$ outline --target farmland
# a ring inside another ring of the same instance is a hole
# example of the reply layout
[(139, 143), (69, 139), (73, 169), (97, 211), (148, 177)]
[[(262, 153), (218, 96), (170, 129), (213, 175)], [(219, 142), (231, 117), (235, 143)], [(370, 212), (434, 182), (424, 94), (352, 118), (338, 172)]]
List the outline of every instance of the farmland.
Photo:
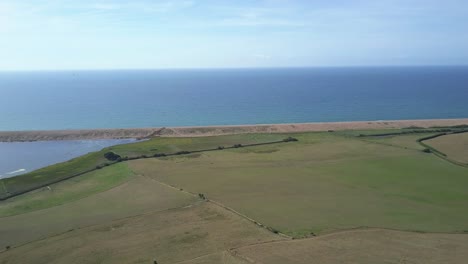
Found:
[[(210, 199), (218, 201), (279, 231), (296, 238), (363, 226), (432, 232), (459, 232), (468, 229), (468, 213), (463, 212), (468, 205), (468, 193), (465, 187), (468, 183), (468, 173), (466, 168), (455, 166), (433, 155), (425, 153), (410, 146), (408, 149), (386, 145), (389, 139), (383, 139), (377, 143), (323, 133), (295, 134), (300, 142), (279, 146), (272, 145), (254, 148), (233, 150), (217, 153), (208, 153), (195, 157), (181, 157), (161, 159), (136, 160), (129, 163), (134, 172), (197, 193), (203, 193)], [(410, 136), (399, 136), (402, 142), (396, 142), (404, 146)]]
[[(310, 263), (313, 259), (325, 263), (339, 263), (345, 259), (355, 263), (389, 262), (436, 263), (439, 259), (448, 258), (454, 263), (462, 263), (466, 256), (468, 224), (468, 170), (424, 150), (418, 139), (433, 135), (433, 130), (408, 133), (403, 130), (379, 131), (351, 131), (274, 134), (255, 134), (186, 138), (156, 138), (136, 143), (111, 147), (62, 164), (56, 165), (4, 182), (7, 189), (20, 189), (48, 178), (66, 177), (68, 168), (75, 173), (105, 162), (102, 154), (111, 151), (123, 157), (142, 157), (137, 159), (125, 160), (64, 181), (0, 202), (0, 259), (0, 263), (152, 263), (154, 258), (160, 263)], [(468, 133), (444, 135), (425, 142), (452, 157), (463, 157), (463, 150), (447, 147), (460, 145)], [(292, 136), (299, 141), (254, 146), (248, 144), (276, 142)], [(183, 155), (151, 157), (155, 154), (178, 153)], [(386, 136), (361, 136), (390, 132), (394, 134)], [(234, 145), (241, 145), (235, 148), (223, 148)]]

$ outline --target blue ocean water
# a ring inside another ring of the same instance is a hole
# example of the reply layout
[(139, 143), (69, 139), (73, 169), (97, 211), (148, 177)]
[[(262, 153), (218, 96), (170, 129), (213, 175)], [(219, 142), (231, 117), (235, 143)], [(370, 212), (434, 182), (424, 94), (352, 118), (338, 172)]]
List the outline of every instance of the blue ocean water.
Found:
[(0, 72), (0, 130), (34, 130), (94, 128), (152, 127), (275, 123), (368, 120), (459, 118), (468, 118), (468, 67), (378, 67), (374, 68), (319, 68), (263, 69), (198, 70), (78, 71), (46, 72)]
[(0, 179), (17, 176), (43, 167), (57, 163), (66, 161), (93, 151), (97, 151), (109, 146), (133, 142), (136, 140), (130, 139), (120, 139), (118, 140), (82, 140), (30, 142), (0, 142)]

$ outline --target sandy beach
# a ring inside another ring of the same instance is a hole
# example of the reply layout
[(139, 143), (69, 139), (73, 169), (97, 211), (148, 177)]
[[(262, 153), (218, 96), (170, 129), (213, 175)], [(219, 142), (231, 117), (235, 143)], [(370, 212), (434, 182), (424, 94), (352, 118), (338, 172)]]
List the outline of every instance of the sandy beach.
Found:
[(22, 131), (0, 131), (0, 142), (37, 141), (66, 140), (105, 139), (139, 138), (164, 137), (186, 137), (209, 136), (248, 133), (287, 133), (317, 131), (340, 130), (390, 129), (404, 128), (413, 126), (426, 128), (438, 126), (445, 126), (468, 125), (468, 118), (462, 119), (441, 119), (419, 120), (396, 120), (374, 121), (331, 122), (311, 123), (271, 124), (247, 125), (208, 126), (190, 127), (137, 128), (119, 129), (97, 129), (75, 130)]

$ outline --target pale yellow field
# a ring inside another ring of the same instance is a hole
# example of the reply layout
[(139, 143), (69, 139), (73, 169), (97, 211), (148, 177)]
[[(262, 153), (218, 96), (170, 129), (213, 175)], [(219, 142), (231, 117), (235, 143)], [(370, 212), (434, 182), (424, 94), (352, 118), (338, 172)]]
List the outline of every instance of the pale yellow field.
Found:
[(468, 234), (427, 234), (374, 229), (370, 230), (363, 230), (347, 231), (308, 239), (283, 242), (279, 242), (243, 247), (233, 251), (254, 263), (261, 264), (335, 264), (339, 263), (354, 264), (364, 264), (387, 263), (401, 264), (405, 263), (418, 264), (466, 264), (468, 259)]
[(443, 153), (447, 155), (447, 157), (456, 161), (463, 163), (468, 164), (468, 133), (460, 133), (458, 134), (453, 134), (442, 136), (426, 141), (425, 143), (435, 148)]

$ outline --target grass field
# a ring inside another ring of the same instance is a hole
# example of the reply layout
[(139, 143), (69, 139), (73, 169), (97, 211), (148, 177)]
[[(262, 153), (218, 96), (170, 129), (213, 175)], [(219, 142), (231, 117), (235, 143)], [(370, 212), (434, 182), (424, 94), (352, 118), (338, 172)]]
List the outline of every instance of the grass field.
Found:
[(244, 247), (234, 251), (238, 254), (249, 259), (254, 263), (282, 264), (313, 263), (327, 264), (346, 263), (372, 264), (379, 263), (414, 263), (429, 264), (452, 263), (465, 263), (468, 258), (468, 235), (422, 234), (385, 230), (353, 230), (310, 239), (279, 242)]
[[(204, 152), (186, 155), (125, 161), (4, 201), (0, 201), (0, 263), (151, 263), (155, 257), (159, 263), (292, 263), (349, 263), (439, 263), (444, 259), (463, 264), (467, 257), (468, 229), (468, 169), (449, 162), (431, 153), (425, 153), (416, 140), (432, 133), (366, 137), (358, 137), (364, 133), (383, 133), (387, 131), (340, 131), (293, 134), (250, 134), (214, 137), (182, 138), (161, 138), (108, 148), (62, 164), (56, 165), (4, 182), (7, 188), (22, 188), (50, 178), (65, 177), (68, 170), (75, 172), (101, 163), (105, 152), (112, 151), (124, 157), (169, 153), (281, 140), (291, 135), (300, 140), (295, 142)], [(346, 231), (360, 227), (383, 228), (433, 233), (429, 234), (373, 229)], [(456, 146), (460, 137), (441, 136), (446, 146)], [(276, 230), (292, 237), (305, 239), (290, 240), (276, 233)], [(250, 219), (270, 227), (270, 231), (255, 225)], [(209, 201), (198, 198), (201, 192)]]
[(51, 187), (45, 188), (35, 191), (33, 195), (26, 195), (15, 197), (4, 202), (0, 208), (0, 217), (4, 217), (47, 208), (63, 204), (83, 198), (109, 189), (123, 183), (132, 177), (133, 173), (125, 163), (120, 163), (113, 166), (104, 168), (67, 181), (62, 182)]
[[(413, 142), (408, 149), (322, 133), (311, 133), (296, 135), (300, 142), (277, 146), (267, 146), (204, 154), (196, 158), (175, 158), (131, 161), (130, 166), (135, 172), (197, 193), (203, 193), (210, 199), (218, 201), (271, 227), (294, 237), (300, 237), (362, 226), (381, 227), (432, 232), (457, 232), (468, 230), (468, 212), (463, 209), (468, 207), (468, 172), (466, 168), (455, 166), (430, 154), (414, 149)], [(410, 142), (414, 135), (400, 136), (401, 142), (391, 139), (404, 147), (406, 141)], [(388, 142), (388, 138), (381, 141)]]
[[(155, 211), (159, 211), (191, 205), (199, 200), (183, 192), (177, 191), (146, 178), (139, 176), (130, 176), (127, 181), (111, 189), (99, 192), (87, 192), (85, 197), (75, 200), (62, 200), (63, 204), (57, 205), (48, 201), (59, 200), (65, 192), (84, 194), (83, 189), (84, 182), (93, 182), (90, 178), (85, 178), (81, 184), (75, 185), (64, 182), (51, 188), (62, 190), (56, 194), (52, 193), (47, 195), (42, 194), (48, 190), (28, 194), (6, 202), (2, 202), (0, 207), (3, 212), (17, 211), (17, 207), (21, 209), (22, 213), (7, 217), (0, 217), (0, 250), (8, 246), (15, 246), (46, 237), (91, 225), (106, 223), (114, 220)], [(107, 168), (98, 172), (111, 177), (106, 171)], [(27, 208), (29, 212), (24, 212)]]
[(435, 148), (441, 152), (447, 155), (447, 157), (456, 161), (466, 164), (468, 164), (468, 133), (460, 133), (458, 134), (452, 134), (439, 137), (425, 141), (425, 143)]
[(46, 240), (38, 241), (0, 254), (0, 263), (42, 263), (46, 264), (55, 263), (151, 263), (154, 258), (160, 263), (205, 263), (209, 264), (226, 263), (235, 263), (240, 264), (244, 262), (226, 254), (227, 250), (234, 247), (279, 239), (268, 231), (258, 228), (250, 222), (209, 203), (203, 202), (190, 207), (151, 213), (76, 230), (52, 237)]

